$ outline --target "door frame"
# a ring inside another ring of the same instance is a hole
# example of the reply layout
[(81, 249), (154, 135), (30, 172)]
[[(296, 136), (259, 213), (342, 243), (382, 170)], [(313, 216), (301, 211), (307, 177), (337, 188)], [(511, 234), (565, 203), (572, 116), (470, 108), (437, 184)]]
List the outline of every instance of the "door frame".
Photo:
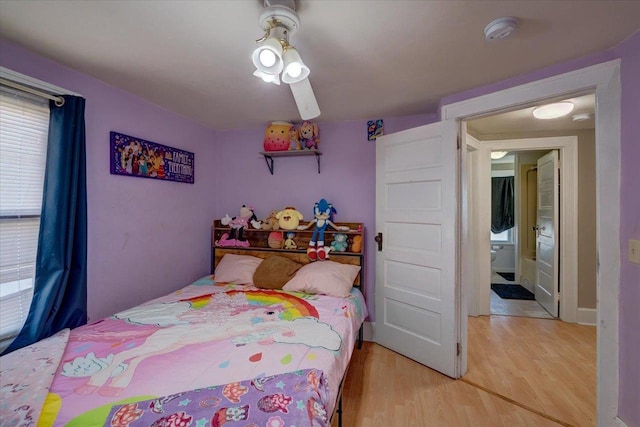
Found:
[(529, 138), (502, 140), (479, 141), (477, 171), (480, 183), (477, 187), (478, 197), (476, 207), (477, 220), (476, 237), (478, 243), (476, 248), (486, 248), (482, 250), (476, 249), (475, 256), (465, 262), (477, 265), (475, 271), (479, 278), (478, 288), (476, 291), (478, 315), (490, 315), (490, 296), (491, 266), (489, 248), (491, 244), (489, 230), (491, 226), (491, 151), (511, 151), (558, 150), (560, 155), (560, 179), (561, 185), (559, 227), (560, 250), (559, 255), (560, 274), (558, 279), (561, 285), (560, 320), (573, 323), (578, 323), (578, 220), (578, 140), (576, 136)]
[[(461, 121), (469, 117), (490, 114), (501, 110), (512, 109), (538, 101), (581, 91), (592, 91), (595, 87), (596, 99), (596, 231), (598, 264), (597, 277), (597, 419), (600, 426), (617, 425), (619, 387), (619, 329), (620, 249), (620, 213), (621, 103), (620, 60), (617, 59), (522, 85), (442, 106), (443, 137), (454, 145), (458, 139)], [(463, 304), (464, 296), (459, 295), (459, 308), (458, 331), (463, 353), (467, 353), (467, 306)], [(466, 150), (460, 150), (461, 162), (457, 171), (459, 185), (456, 197), (459, 206), (463, 205), (461, 197), (465, 192), (462, 171), (466, 169)], [(457, 257), (458, 268), (466, 262), (464, 240)], [(465, 356), (458, 359), (460, 375), (467, 371)], [(459, 275), (456, 285), (459, 294), (464, 294)], [(462, 215), (457, 219), (462, 222)]]

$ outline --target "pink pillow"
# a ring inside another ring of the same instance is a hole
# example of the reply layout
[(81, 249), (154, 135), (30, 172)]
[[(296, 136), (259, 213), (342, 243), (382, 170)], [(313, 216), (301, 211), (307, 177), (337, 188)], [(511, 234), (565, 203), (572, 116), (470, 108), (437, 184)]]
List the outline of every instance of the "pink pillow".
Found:
[(214, 274), (216, 282), (227, 282), (244, 285), (253, 285), (253, 276), (258, 266), (264, 260), (253, 256), (229, 254), (225, 254), (215, 269)]
[(360, 266), (345, 264), (329, 261), (318, 261), (306, 265), (299, 269), (295, 276), (283, 286), (282, 290), (302, 292), (310, 294), (323, 294), (336, 297), (345, 297), (349, 296), (354, 281), (360, 270)]

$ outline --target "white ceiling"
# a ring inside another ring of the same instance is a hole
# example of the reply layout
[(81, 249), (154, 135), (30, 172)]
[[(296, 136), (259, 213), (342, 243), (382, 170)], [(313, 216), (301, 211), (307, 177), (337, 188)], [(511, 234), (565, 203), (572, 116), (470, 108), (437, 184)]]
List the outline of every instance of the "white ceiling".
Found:
[[(442, 97), (613, 47), (640, 28), (640, 1), (513, 1), (399, 1), (354, 1), (298, 0), (301, 29), (290, 38), (311, 70), (310, 77), (322, 114), (317, 121), (364, 119), (435, 112)], [(259, 126), (273, 120), (300, 120), (289, 87), (267, 84), (252, 76), (251, 52), (262, 33), (257, 21), (263, 5), (259, 0), (177, 1), (24, 1), (0, 0), (0, 35), (27, 48), (218, 130)], [(487, 42), (482, 32), (486, 24), (500, 16), (515, 16), (522, 21), (516, 33), (508, 39)]]

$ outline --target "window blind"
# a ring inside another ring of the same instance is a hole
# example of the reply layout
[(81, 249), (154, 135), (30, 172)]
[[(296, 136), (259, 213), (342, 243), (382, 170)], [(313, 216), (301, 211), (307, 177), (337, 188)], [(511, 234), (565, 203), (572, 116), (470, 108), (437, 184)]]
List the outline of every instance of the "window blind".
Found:
[(0, 342), (13, 338), (21, 329), (28, 313), (33, 293), (33, 284), (43, 190), (43, 186), (49, 118), (48, 101), (33, 98), (5, 88), (0, 88)]

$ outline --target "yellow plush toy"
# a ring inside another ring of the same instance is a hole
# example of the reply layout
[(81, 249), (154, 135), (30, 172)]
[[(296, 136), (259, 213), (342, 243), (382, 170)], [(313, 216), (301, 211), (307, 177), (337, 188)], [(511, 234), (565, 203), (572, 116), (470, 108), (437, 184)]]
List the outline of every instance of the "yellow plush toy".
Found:
[(300, 222), (303, 218), (303, 215), (294, 207), (287, 207), (276, 214), (277, 220), (278, 218), (280, 228), (286, 230), (296, 230)]

